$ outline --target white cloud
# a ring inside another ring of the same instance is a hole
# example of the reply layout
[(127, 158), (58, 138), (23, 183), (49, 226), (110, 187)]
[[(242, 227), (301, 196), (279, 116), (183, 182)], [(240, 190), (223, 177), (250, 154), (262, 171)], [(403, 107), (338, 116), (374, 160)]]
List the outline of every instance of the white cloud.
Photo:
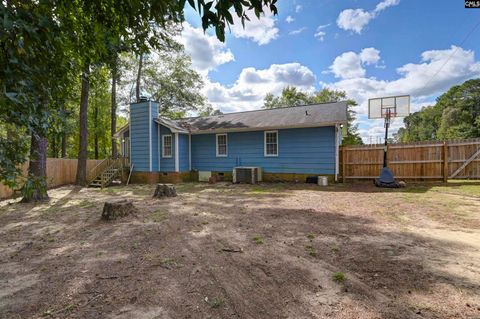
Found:
[(347, 9), (342, 11), (339, 15), (337, 19), (337, 23), (338, 27), (345, 30), (349, 30), (360, 34), (367, 24), (373, 19), (377, 17), (379, 13), (389, 7), (398, 5), (400, 2), (400, 0), (385, 0), (377, 4), (376, 8), (372, 11), (367, 11), (363, 9)]
[(295, 21), (295, 19), (291, 16), (290, 15), (284, 20), (288, 23), (291, 23)]
[(301, 12), (303, 8), (302, 5), (296, 5), (295, 10), (296, 14), (297, 13)]
[(267, 93), (279, 94), (284, 87), (288, 85), (293, 85), (305, 91), (313, 91), (316, 79), (314, 73), (308, 68), (298, 63), (288, 63), (286, 64), (273, 64), (269, 68), (257, 70), (251, 67), (243, 69), (234, 84), (230, 86), (225, 86), (215, 82), (206, 81), (204, 92), (211, 104), (225, 112), (239, 111), (257, 109), (263, 105), (263, 99)]
[[(454, 46), (443, 50), (430, 50), (422, 53), (419, 63), (409, 63), (397, 68), (398, 78), (391, 81), (365, 77), (365, 72), (358, 69), (358, 60), (361, 53), (350, 59), (345, 58), (345, 53), (336, 58), (342, 57), (343, 61), (352, 60), (350, 67), (356, 71), (350, 70), (349, 77), (343, 77), (337, 82), (328, 83), (320, 82), (321, 86), (346, 91), (347, 95), (357, 101), (359, 105), (356, 110), (360, 117), (364, 119), (369, 129), (368, 134), (372, 135), (375, 130), (369, 130), (378, 126), (382, 127), (382, 122), (366, 120), (367, 108), (367, 102), (369, 98), (387, 96), (408, 94), (412, 96), (411, 107), (412, 112), (419, 111), (421, 107), (433, 102), (436, 96), (444, 92), (454, 85), (462, 83), (466, 80), (480, 76), (480, 61), (476, 60), (473, 51)], [(369, 63), (377, 63), (379, 57), (372, 50), (362, 51), (368, 57)], [(354, 52), (347, 52), (349, 57)], [(396, 121), (402, 123), (401, 118)]]
[(220, 42), (216, 37), (205, 34), (201, 28), (193, 28), (187, 21), (183, 25), (183, 30), (178, 40), (185, 46), (185, 51), (192, 57), (192, 65), (195, 70), (204, 75), (208, 74), (210, 70), (214, 69), (218, 66), (234, 60), (234, 56), (230, 49), (227, 49), (224, 43)]
[(233, 34), (236, 38), (242, 38), (251, 39), (259, 45), (263, 45), (267, 44), (278, 37), (279, 29), (275, 25), (276, 20), (271, 12), (267, 9), (264, 14), (260, 17), (260, 19), (256, 17), (253, 11), (247, 11), (247, 15), (251, 21), (246, 21), (244, 29), (239, 18), (234, 15), (234, 24), (230, 26)]
[(395, 6), (399, 4), (400, 2), (400, 0), (385, 0), (377, 4), (377, 5), (374, 11), (375, 12), (377, 13), (382, 11), (391, 6)]
[(359, 34), (360, 34), (363, 29), (369, 22), (373, 17), (372, 13), (362, 10), (364, 9), (346, 9), (340, 13), (337, 19), (337, 24), (339, 28), (346, 30), (351, 30)]
[(374, 48), (366, 48), (362, 50), (360, 54), (360, 58), (362, 62), (369, 65), (372, 64), (377, 64), (380, 59), (380, 51)]
[(366, 72), (364, 65), (368, 65), (375, 64), (380, 60), (380, 51), (374, 48), (365, 48), (358, 54), (352, 51), (346, 52), (336, 57), (329, 69), (335, 76), (335, 77), (344, 79), (359, 78), (365, 76)]
[(330, 26), (330, 24), (324, 24), (326, 25), (322, 25), (318, 26), (314, 35), (314, 37), (318, 39), (318, 40), (323, 42), (326, 35), (326, 32), (322, 30)]
[(326, 35), (326, 32), (322, 31), (316, 31), (314, 35), (314, 37), (318, 39), (318, 40), (323, 42)]
[[(365, 62), (372, 64), (377, 63), (380, 59), (379, 55), (370, 48), (364, 50), (352, 58), (352, 52), (347, 52), (350, 59), (345, 58), (345, 53), (336, 58), (344, 61), (349, 77), (343, 77), (337, 82), (328, 83), (320, 82), (321, 86), (346, 91), (347, 95), (357, 101), (358, 105), (357, 110), (362, 136), (367, 143), (370, 136), (376, 136), (383, 131), (383, 122), (379, 120), (368, 120), (366, 116), (368, 107), (367, 103), (369, 98), (387, 96), (408, 94), (412, 96), (411, 105), (411, 112), (419, 111), (422, 107), (433, 103), (436, 96), (444, 92), (454, 85), (462, 83), (466, 80), (480, 76), (480, 61), (476, 60), (474, 52), (460, 47), (452, 46), (448, 49), (442, 50), (431, 50), (423, 52), (418, 63), (409, 63), (397, 68), (398, 79), (389, 80), (381, 80), (371, 77), (365, 77), (365, 72), (358, 67), (358, 61), (363, 54)], [(402, 119), (396, 119), (392, 128), (392, 134), (403, 125)], [(350, 60), (350, 71), (346, 66)]]
[(297, 29), (289, 32), (289, 35), (297, 35), (301, 33), (307, 29), (306, 27), (302, 27), (302, 28)]

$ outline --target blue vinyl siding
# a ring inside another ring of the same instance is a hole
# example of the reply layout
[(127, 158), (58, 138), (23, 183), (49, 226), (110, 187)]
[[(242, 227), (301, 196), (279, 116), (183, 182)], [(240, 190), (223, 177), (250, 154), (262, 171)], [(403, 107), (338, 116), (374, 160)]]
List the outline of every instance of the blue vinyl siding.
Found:
[[(154, 102), (143, 102), (139, 103), (131, 104), (130, 109), (130, 127), (131, 157), (131, 161), (134, 165), (134, 171), (146, 172), (150, 171), (150, 156), (152, 156), (152, 171), (154, 168), (154, 160), (155, 158), (154, 153), (156, 152), (157, 148), (153, 142), (155, 129), (156, 124), (152, 120), (158, 116), (158, 105)], [(152, 141), (152, 145), (150, 147), (150, 141)], [(149, 153), (151, 149), (152, 154)]]
[(153, 122), (151, 127), (152, 131), (151, 133), (152, 135), (152, 171), (156, 171), (158, 172), (160, 170), (159, 165), (160, 165), (159, 160), (159, 141), (158, 137), (159, 133), (159, 124), (155, 122)]
[[(160, 166), (160, 171), (163, 172), (174, 172), (175, 170), (175, 134), (171, 132), (168, 128), (162, 125), (160, 125), (160, 135), (161, 133), (160, 140), (161, 149), (160, 152), (161, 157)], [(172, 157), (168, 158), (166, 158), (162, 156), (163, 152), (163, 135), (171, 135), (172, 137)]]
[(188, 172), (189, 170), (189, 135), (187, 134), (179, 134), (179, 168), (180, 172)]
[(228, 133), (228, 157), (216, 157), (216, 134), (206, 134), (192, 135), (192, 169), (212, 171), (230, 171), (236, 166), (261, 166), (265, 172), (270, 173), (326, 174), (335, 174), (335, 127), (327, 127), (288, 129), (278, 130), (278, 156), (272, 157), (264, 157), (264, 131)]

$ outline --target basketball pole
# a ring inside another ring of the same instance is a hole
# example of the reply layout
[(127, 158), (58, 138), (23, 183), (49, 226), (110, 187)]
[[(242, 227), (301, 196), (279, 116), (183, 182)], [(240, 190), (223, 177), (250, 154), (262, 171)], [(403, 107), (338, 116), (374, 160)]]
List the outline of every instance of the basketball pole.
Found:
[(387, 109), (387, 112), (385, 116), (385, 132), (384, 149), (383, 168), (387, 167), (387, 154), (388, 136), (388, 130), (390, 122), (391, 113), (391, 109)]

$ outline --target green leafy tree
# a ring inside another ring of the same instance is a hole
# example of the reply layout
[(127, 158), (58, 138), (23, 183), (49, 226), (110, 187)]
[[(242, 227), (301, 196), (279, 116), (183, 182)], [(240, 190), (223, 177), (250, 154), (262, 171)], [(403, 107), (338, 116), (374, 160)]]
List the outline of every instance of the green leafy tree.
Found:
[(474, 138), (480, 137), (480, 79), (474, 79), (452, 87), (445, 93), (439, 97), (434, 105), (428, 106), (417, 112), (415, 112), (404, 118), (404, 128), (399, 129), (396, 137), (398, 141), (405, 142), (410, 142), (432, 140), (444, 140)]
[[(3, 19), (0, 28), (0, 85), (2, 92), (0, 96), (0, 122), (14, 124), (18, 127), (25, 130), (30, 136), (30, 142), (28, 178), (23, 187), (24, 201), (47, 200), (46, 183), (47, 132), (49, 124), (49, 117), (63, 104), (64, 92), (69, 85), (72, 73), (71, 55), (69, 49), (69, 40), (62, 31), (62, 27), (59, 21), (52, 13), (52, 3), (45, 1), (14, 1), (0, 4), (0, 15)], [(7, 163), (1, 177), (3, 182), (15, 186), (19, 172), (11, 167), (18, 166), (25, 157), (26, 153), (14, 154), (25, 150), (24, 144), (20, 138), (1, 144), (6, 148), (2, 155), (7, 158), (0, 161)]]
[[(184, 17), (183, 13), (186, 0), (148, 1), (134, 0), (118, 2), (113, 1), (91, 1), (86, 0), (64, 4), (60, 21), (66, 20), (65, 24), (76, 31), (76, 50), (83, 53), (80, 59), (83, 71), (81, 76), (82, 86), (80, 104), (80, 136), (76, 183), (80, 185), (86, 185), (86, 168), (88, 129), (87, 122), (90, 66), (92, 65), (111, 62), (112, 38), (115, 46), (119, 40), (139, 56), (139, 66), (137, 76), (136, 97), (139, 98), (140, 87), (139, 83), (141, 78), (144, 54), (148, 53), (151, 49), (158, 49), (170, 39), (168, 25), (182, 22)], [(223, 42), (225, 38), (225, 28), (234, 23), (232, 9), (243, 24), (248, 20), (247, 11), (252, 10), (259, 19), (265, 8), (269, 8), (273, 13), (277, 14), (276, 0), (219, 0), (214, 2), (187, 0), (190, 5), (201, 15), (203, 29), (211, 27), (215, 28), (216, 35)]]
[[(142, 72), (141, 83), (142, 91), (154, 100), (159, 102), (160, 108), (160, 114), (174, 118), (182, 117), (190, 111), (196, 111), (205, 105), (205, 97), (199, 92), (203, 86), (202, 76), (191, 68), (191, 62), (190, 57), (185, 54), (182, 46), (171, 51), (163, 50), (159, 52), (154, 52), (150, 55), (145, 55), (142, 62)], [(123, 99), (125, 105), (136, 100), (137, 89), (133, 90), (134, 87), (138, 87), (138, 78), (136, 78), (134, 70), (137, 70), (140, 62), (132, 54), (124, 55), (124, 57), (127, 61), (123, 63), (127, 68), (124, 73), (130, 74), (124, 77), (120, 86), (125, 95)]]
[(199, 116), (209, 116), (222, 115), (223, 113), (222, 111), (218, 109), (214, 109), (211, 105), (205, 105), (204, 107), (200, 109), (199, 114)]
[(357, 104), (354, 100), (348, 99), (345, 92), (326, 88), (313, 93), (303, 92), (295, 87), (287, 86), (282, 91), (281, 95), (275, 96), (270, 93), (265, 96), (263, 109), (264, 108), (268, 109), (282, 107), (288, 107), (311, 104), (314, 104), (343, 101), (347, 101), (347, 127), (346, 129), (347, 133), (342, 142), (346, 145), (363, 144), (362, 140), (358, 131), (358, 127), (353, 123), (355, 120), (355, 113), (353, 109)]
[[(52, 1), (42, 0), (26, 0), (22, 1), (3, 1), (0, 5), (1, 22), (0, 33), (0, 124), (14, 124), (31, 137), (30, 146), (29, 179), (24, 188), (25, 200), (39, 200), (48, 198), (45, 179), (48, 142), (47, 137), (52, 115), (59, 110), (69, 110), (64, 97), (75, 78), (80, 79), (81, 90), (78, 113), (79, 134), (77, 184), (85, 185), (86, 179), (86, 165), (88, 141), (88, 108), (91, 70), (113, 62), (118, 52), (124, 50), (139, 53), (147, 52), (149, 48), (159, 48), (165, 39), (164, 32), (166, 23), (178, 23), (182, 21), (186, 0), (167, 0), (163, 1), (127, 0), (111, 1), (105, 0)], [(252, 10), (258, 18), (266, 7), (276, 14), (276, 0), (220, 0), (212, 2), (187, 0), (189, 4), (196, 9), (201, 17), (203, 28), (215, 27), (217, 37), (223, 41), (225, 28), (234, 22), (231, 14), (236, 14), (242, 24), (248, 19), (246, 12)], [(0, 156), (2, 182), (15, 185), (19, 172), (16, 168), (26, 157), (26, 147), (22, 138), (10, 139), (3, 133), (0, 140), (2, 148)]]
[(269, 93), (265, 96), (263, 108), (268, 109), (282, 107), (287, 107), (303, 105), (309, 104), (312, 97), (306, 93), (292, 86), (286, 86), (282, 91), (281, 96), (275, 96), (271, 93)]

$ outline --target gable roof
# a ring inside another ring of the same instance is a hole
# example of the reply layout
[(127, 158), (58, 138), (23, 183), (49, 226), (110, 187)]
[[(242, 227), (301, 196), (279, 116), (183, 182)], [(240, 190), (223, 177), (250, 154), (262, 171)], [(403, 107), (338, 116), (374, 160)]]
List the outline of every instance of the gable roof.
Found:
[(338, 124), (342, 124), (347, 122), (347, 101), (299, 106), (240, 112), (204, 117), (187, 118), (182, 120), (177, 121), (183, 127), (187, 128), (193, 133), (201, 133), (223, 131), (236, 131), (258, 129), (300, 127), (305, 127), (326, 126)]
[[(249, 111), (230, 113), (212, 116), (187, 118), (178, 120), (173, 120), (160, 116), (154, 121), (167, 127), (174, 133), (206, 133), (255, 130), (310, 127), (327, 126), (347, 123), (347, 101), (336, 102), (308, 105)], [(118, 137), (120, 133), (129, 128), (127, 124), (114, 135)]]

